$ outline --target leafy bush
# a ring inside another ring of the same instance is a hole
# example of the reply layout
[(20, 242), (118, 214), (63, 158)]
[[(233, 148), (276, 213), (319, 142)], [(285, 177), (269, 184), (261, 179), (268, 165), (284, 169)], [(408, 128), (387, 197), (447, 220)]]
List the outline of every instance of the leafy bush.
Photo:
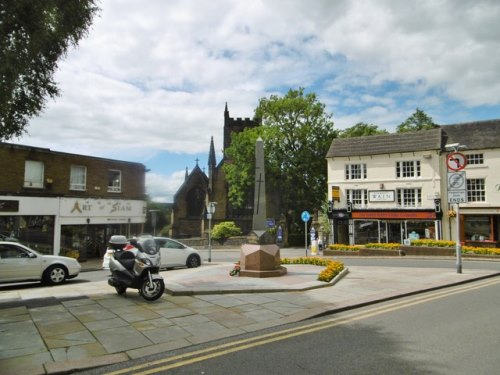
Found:
[(216, 240), (223, 241), (230, 237), (235, 236), (241, 235), (241, 229), (237, 227), (235, 223), (232, 221), (228, 221), (226, 222), (222, 222), (218, 224), (215, 225), (212, 230), (212, 238)]
[(301, 257), (297, 258), (285, 258), (281, 259), (281, 264), (308, 264), (322, 266), (326, 266), (326, 268), (319, 273), (318, 278), (319, 281), (329, 282), (344, 269), (344, 265), (342, 262), (316, 257)]
[(358, 250), (364, 246), (358, 245), (354, 245), (336, 244), (332, 244), (328, 245), (328, 248), (332, 250), (343, 251), (360, 251)]
[(419, 246), (438, 247), (455, 247), (457, 242), (453, 241), (444, 240), (424, 239), (419, 239), (417, 240), (411, 240), (411, 245), (414, 246)]
[(364, 245), (367, 248), (376, 248), (390, 250), (394, 250), (399, 249), (401, 245), (398, 243), (369, 243)]

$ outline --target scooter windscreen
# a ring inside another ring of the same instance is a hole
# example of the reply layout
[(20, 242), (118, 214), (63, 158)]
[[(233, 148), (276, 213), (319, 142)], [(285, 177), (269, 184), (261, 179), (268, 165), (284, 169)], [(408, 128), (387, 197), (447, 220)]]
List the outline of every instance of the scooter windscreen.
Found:
[(137, 242), (139, 246), (137, 246), (140, 251), (145, 253), (149, 255), (155, 255), (159, 253), (159, 249), (155, 241), (151, 238), (141, 240)]

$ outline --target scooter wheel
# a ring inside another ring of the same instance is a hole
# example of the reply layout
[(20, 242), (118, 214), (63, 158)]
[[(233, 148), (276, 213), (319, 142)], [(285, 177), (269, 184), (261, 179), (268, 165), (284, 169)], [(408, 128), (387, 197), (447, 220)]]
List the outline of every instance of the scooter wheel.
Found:
[(140, 294), (145, 300), (149, 301), (153, 301), (161, 297), (163, 293), (165, 288), (164, 281), (161, 279), (154, 279), (152, 285), (149, 281), (149, 279), (145, 279), (141, 285)]
[(122, 295), (126, 293), (126, 289), (128, 288), (121, 286), (116, 286), (115, 288), (118, 295)]

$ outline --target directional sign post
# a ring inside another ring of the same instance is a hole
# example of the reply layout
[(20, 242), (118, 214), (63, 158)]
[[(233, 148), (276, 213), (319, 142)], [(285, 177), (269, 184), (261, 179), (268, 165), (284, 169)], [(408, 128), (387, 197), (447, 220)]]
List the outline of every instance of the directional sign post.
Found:
[(457, 273), (462, 273), (461, 251), (462, 251), (460, 240), (460, 203), (467, 203), (467, 192), (466, 187), (467, 187), (465, 171), (463, 170), (467, 164), (467, 159), (464, 154), (457, 152), (453, 152), (447, 156), (446, 163), (448, 170), (447, 183), (448, 203), (456, 205), (456, 267)]
[(303, 211), (301, 214), (301, 218), (302, 220), (305, 224), (305, 231), (304, 229), (305, 235), (305, 256), (307, 256), (307, 223), (310, 219), (310, 213), (307, 211)]

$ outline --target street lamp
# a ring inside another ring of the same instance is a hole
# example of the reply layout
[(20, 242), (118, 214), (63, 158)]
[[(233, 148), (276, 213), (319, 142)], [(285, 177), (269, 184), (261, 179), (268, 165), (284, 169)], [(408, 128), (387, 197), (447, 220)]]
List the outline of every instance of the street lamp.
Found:
[(209, 254), (208, 261), (211, 262), (211, 222), (213, 215), (215, 211), (215, 205), (218, 203), (216, 202), (209, 202), (207, 206), (207, 218), (209, 222), (209, 226), (208, 241)]
[[(454, 204), (456, 204), (456, 219), (455, 217), (456, 223), (456, 273), (462, 273), (462, 262), (461, 255), (462, 249), (460, 241), (460, 210), (458, 201)], [(451, 151), (456, 154), (461, 149), (466, 149), (467, 147), (466, 145), (462, 145), (459, 143), (454, 143), (452, 144), (446, 144), (445, 147), (446, 151)], [(464, 159), (464, 165), (460, 169), (464, 168), (467, 160)], [(452, 170), (457, 170), (456, 168)], [(450, 204), (450, 199), (449, 202)]]

